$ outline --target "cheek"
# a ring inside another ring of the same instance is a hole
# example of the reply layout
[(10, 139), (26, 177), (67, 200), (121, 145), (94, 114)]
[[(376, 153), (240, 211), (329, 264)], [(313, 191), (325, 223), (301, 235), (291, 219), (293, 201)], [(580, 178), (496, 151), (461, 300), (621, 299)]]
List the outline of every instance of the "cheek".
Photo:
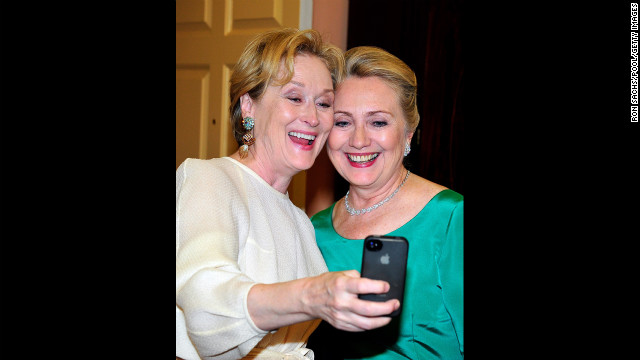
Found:
[(344, 138), (345, 138), (344, 134), (337, 130), (333, 129), (329, 134), (327, 142), (327, 146), (330, 152), (333, 151), (337, 151), (341, 148), (344, 143)]
[(329, 131), (332, 129), (334, 121), (332, 113), (319, 113), (318, 116), (318, 120), (320, 123), (323, 129), (323, 131)]
[(395, 141), (393, 141), (393, 138), (385, 135), (386, 134), (378, 134), (380, 135), (376, 137), (376, 142), (385, 150), (390, 150), (394, 148)]
[(377, 143), (385, 150), (390, 151), (395, 150), (401, 147), (404, 152), (404, 138), (400, 134), (381, 132), (376, 138)]

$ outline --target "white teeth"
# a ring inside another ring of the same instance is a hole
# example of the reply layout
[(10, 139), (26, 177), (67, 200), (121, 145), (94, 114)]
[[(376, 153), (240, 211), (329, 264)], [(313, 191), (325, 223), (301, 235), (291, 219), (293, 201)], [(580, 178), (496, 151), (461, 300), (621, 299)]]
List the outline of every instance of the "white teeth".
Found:
[(304, 139), (312, 141), (315, 140), (316, 136), (310, 135), (294, 132), (289, 132), (288, 135), (293, 136)]
[(375, 154), (365, 155), (356, 155), (356, 156), (349, 154), (347, 154), (350, 160), (354, 162), (366, 162), (371, 161), (376, 158), (378, 157), (379, 153), (373, 153)]

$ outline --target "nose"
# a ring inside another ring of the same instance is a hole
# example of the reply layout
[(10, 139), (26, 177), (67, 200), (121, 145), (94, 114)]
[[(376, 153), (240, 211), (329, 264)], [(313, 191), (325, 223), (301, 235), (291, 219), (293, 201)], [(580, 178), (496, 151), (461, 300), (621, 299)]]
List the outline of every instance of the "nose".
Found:
[(349, 145), (354, 148), (358, 149), (362, 149), (370, 144), (370, 142), (365, 129), (363, 125), (355, 125), (353, 132), (350, 137), (349, 141)]
[(311, 103), (310, 106), (306, 106), (305, 108), (305, 112), (303, 115), (303, 121), (304, 121), (310, 125), (311, 127), (315, 127), (319, 125), (319, 121), (317, 111), (316, 107), (315, 109), (315, 104)]

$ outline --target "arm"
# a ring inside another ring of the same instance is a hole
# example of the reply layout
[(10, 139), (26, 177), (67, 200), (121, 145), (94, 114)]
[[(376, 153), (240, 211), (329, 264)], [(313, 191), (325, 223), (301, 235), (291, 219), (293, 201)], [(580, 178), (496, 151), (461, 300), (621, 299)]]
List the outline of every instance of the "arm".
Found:
[(398, 300), (394, 299), (381, 303), (361, 300), (356, 297), (360, 293), (383, 293), (389, 291), (389, 286), (387, 282), (362, 278), (356, 270), (331, 272), (316, 276), (285, 282), (267, 285), (263, 284), (256, 285), (249, 291), (248, 308), (254, 323), (260, 328), (269, 330), (299, 322), (319, 318), (323, 319), (338, 329), (350, 331), (362, 331), (376, 328), (388, 324), (392, 318), (384, 316), (397, 309), (400, 305)]
[[(190, 340), (202, 357), (223, 355), (242, 357), (270, 330), (307, 320), (321, 318), (340, 328), (355, 331), (387, 324), (390, 318), (368, 319), (367, 315), (389, 314), (395, 307), (393, 301), (389, 304), (371, 304), (357, 299), (357, 291), (371, 292), (381, 289), (386, 290), (386, 283), (360, 278), (357, 272), (326, 273), (316, 276), (289, 281), (260, 284), (242, 270), (238, 262), (241, 246), (245, 246), (246, 229), (240, 228), (249, 216), (243, 199), (223, 184), (203, 184), (203, 179), (209, 179), (213, 176), (186, 176), (191, 172), (181, 167), (177, 173), (176, 192), (176, 309), (184, 314), (184, 322)], [(272, 264), (251, 265), (263, 275), (269, 274), (268, 278), (277, 278), (278, 269)], [(203, 187), (216, 190), (203, 192)], [(219, 196), (232, 197), (223, 199)]]
[[(208, 175), (198, 161), (184, 163), (176, 172), (176, 309), (178, 313), (176, 323), (177, 331), (187, 331), (180, 337), (185, 343), (184, 348), (195, 347), (202, 358), (214, 357), (221, 354), (231, 357), (240, 358), (256, 345), (267, 332), (257, 328), (246, 314), (246, 298), (249, 290), (255, 283), (241, 271), (237, 263), (239, 248), (238, 232), (234, 227), (234, 216), (242, 216), (241, 206), (234, 205), (233, 198), (237, 196), (222, 181), (205, 181), (214, 177)], [(224, 187), (221, 191), (209, 191), (213, 184)]]
[(439, 264), (440, 277), (442, 285), (443, 300), (446, 308), (451, 317), (458, 340), (461, 354), (464, 354), (464, 330), (463, 297), (464, 293), (463, 288), (463, 255), (464, 239), (463, 222), (464, 204), (461, 200), (453, 209), (449, 222), (445, 240)]

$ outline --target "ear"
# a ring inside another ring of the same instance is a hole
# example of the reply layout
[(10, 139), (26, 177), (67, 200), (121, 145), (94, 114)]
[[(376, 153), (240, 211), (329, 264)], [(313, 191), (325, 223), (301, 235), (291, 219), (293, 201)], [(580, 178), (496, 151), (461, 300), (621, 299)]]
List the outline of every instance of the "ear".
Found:
[(254, 108), (253, 103), (253, 99), (252, 99), (247, 92), (240, 97), (240, 104), (242, 115), (243, 118), (248, 117), (254, 117), (253, 114)]
[(414, 134), (414, 132), (409, 132), (408, 134), (407, 132), (406, 139), (407, 143), (411, 144), (411, 141)]

